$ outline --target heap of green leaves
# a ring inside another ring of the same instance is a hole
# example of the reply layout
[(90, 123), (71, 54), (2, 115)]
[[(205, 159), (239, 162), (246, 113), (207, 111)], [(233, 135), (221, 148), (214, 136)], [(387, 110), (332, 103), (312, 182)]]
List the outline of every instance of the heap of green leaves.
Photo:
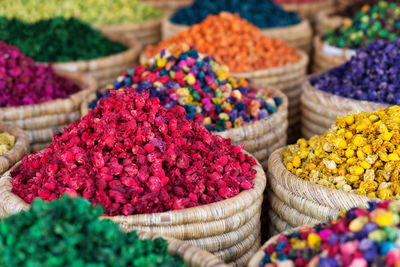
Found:
[(0, 17), (0, 40), (12, 45), (18, 46), (21, 52), (39, 62), (63, 62), (93, 59), (103, 57), (122, 52), (127, 49), (121, 44), (110, 40), (99, 31), (93, 28), (88, 24), (82, 22), (75, 18), (65, 19), (60, 17), (42, 20), (32, 23), (27, 23), (17, 19), (9, 19), (5, 17)]
[(49, 267), (58, 266), (87, 266), (91, 267), (110, 266), (161, 266), (165, 267), (174, 266), (186, 266), (178, 256), (170, 256), (167, 251), (167, 242), (161, 238), (150, 240), (139, 240), (136, 232), (125, 233), (120, 230), (118, 225), (109, 220), (98, 220), (103, 213), (102, 206), (93, 207), (89, 202), (82, 198), (70, 198), (66, 195), (61, 199), (47, 203), (40, 199), (36, 199), (33, 203), (31, 210), (8, 217), (0, 222), (0, 266), (6, 267), (11, 266), (45, 266)]

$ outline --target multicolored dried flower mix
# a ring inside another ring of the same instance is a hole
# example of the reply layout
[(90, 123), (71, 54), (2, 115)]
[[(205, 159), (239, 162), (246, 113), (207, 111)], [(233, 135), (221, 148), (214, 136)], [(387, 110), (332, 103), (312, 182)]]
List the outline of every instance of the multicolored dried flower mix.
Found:
[(49, 201), (59, 198), (64, 193), (82, 196), (94, 204), (103, 205), (106, 215), (127, 215), (168, 211), (212, 203), (233, 197), (243, 190), (252, 188), (256, 171), (252, 168), (256, 163), (254, 158), (242, 152), (242, 146), (232, 146), (231, 140), (214, 135), (192, 120), (187, 120), (185, 111), (180, 105), (168, 110), (161, 106), (159, 98), (150, 98), (148, 91), (138, 95), (134, 89), (127, 89), (123, 91), (111, 90), (111, 96), (100, 101), (97, 107), (79, 121), (72, 124), (61, 134), (53, 136), (53, 142), (42, 152), (35, 153), (28, 157), (24, 157), (20, 166), (12, 172), (12, 191), (30, 204), (36, 196)]
[(290, 145), (283, 155), (283, 161), (287, 169), (297, 176), (315, 183), (332, 188), (380, 199), (400, 199), (400, 106), (394, 106), (371, 112), (362, 112), (358, 114), (338, 118), (332, 129), (320, 136), (314, 136), (308, 142), (300, 138), (295, 145)]
[(78, 86), (62, 77), (58, 76), (50, 66), (39, 65), (35, 64), (34, 60), (26, 56), (20, 52), (19, 48), (9, 45), (0, 40), (0, 107), (5, 107), (25, 105), (40, 103), (59, 98), (64, 98), (80, 90)]
[(1, 134), (0, 132), (0, 156), (4, 155), (5, 154), (10, 150), (11, 150), (15, 143), (15, 137), (6, 132), (2, 132)]
[(173, 266), (181, 267), (185, 266), (179, 256), (172, 256), (168, 254), (168, 244), (163, 238), (139, 240), (136, 231), (125, 233), (120, 230), (119, 226), (108, 220), (98, 220), (103, 213), (103, 209), (99, 206), (93, 208), (90, 203), (81, 198), (70, 198), (65, 195), (62, 199), (46, 203), (38, 198), (34, 201), (31, 209), (11, 216), (4, 219), (0, 222), (0, 265), (4, 267), (25, 266), (45, 266), (50, 267), (73, 266)]
[(110, 95), (109, 90), (120, 90), (126, 87), (134, 87), (139, 92), (149, 91), (151, 97), (158, 97), (165, 108), (169, 109), (177, 105), (184, 107), (187, 113), (185, 117), (204, 125), (209, 131), (222, 131), (226, 129), (238, 127), (251, 122), (263, 119), (276, 112), (278, 106), (282, 103), (282, 99), (267, 93), (263, 90), (253, 90), (245, 79), (235, 79), (231, 77), (226, 67), (220, 65), (213, 58), (198, 53), (195, 49), (183, 45), (164, 50), (153, 59), (150, 66), (139, 66), (124, 73), (114, 84), (110, 85), (104, 95), (98, 93), (98, 98), (90, 104), (91, 110), (95, 107), (99, 99)]
[(313, 267), (357, 267), (380, 266), (395, 267), (399, 266), (400, 258), (400, 237), (399, 233), (400, 213), (400, 202), (383, 201), (379, 203), (371, 202), (368, 209), (357, 208), (353, 208), (349, 210), (340, 218), (327, 223), (319, 224), (313, 227), (303, 226), (299, 230), (281, 234), (276, 242), (270, 243), (265, 250), (266, 255), (259, 265), (264, 267), (287, 266), (300, 267), (304, 266)]

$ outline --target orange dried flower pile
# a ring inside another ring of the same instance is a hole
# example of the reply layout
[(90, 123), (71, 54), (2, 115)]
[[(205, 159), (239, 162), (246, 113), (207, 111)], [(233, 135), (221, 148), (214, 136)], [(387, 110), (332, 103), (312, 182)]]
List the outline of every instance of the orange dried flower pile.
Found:
[(146, 56), (151, 57), (157, 54), (163, 49), (167, 48), (174, 44), (184, 43), (191, 46), (195, 46), (196, 50), (202, 53), (212, 56), (218, 61), (227, 66), (234, 72), (245, 72), (284, 66), (299, 61), (300, 58), (295, 49), (289, 46), (283, 41), (267, 37), (263, 35), (260, 29), (235, 14), (222, 12), (218, 15), (209, 15), (205, 20), (198, 24), (194, 25), (171, 38), (164, 40), (155, 46), (148, 46), (146, 50)]

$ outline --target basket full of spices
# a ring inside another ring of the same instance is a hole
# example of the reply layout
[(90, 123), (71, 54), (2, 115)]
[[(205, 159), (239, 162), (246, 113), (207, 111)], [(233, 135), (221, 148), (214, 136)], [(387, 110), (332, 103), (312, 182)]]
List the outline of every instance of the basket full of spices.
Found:
[(74, 18), (66, 19), (59, 17), (51, 19), (45, 19), (30, 23), (22, 21), (16, 18), (10, 19), (1, 16), (0, 21), (0, 39), (9, 44), (18, 46), (23, 53), (32, 58), (37, 62), (51, 64), (55, 70), (59, 70), (89, 74), (97, 80), (100, 86), (105, 86), (124, 70), (135, 65), (139, 56), (141, 45), (138, 41), (115, 35), (105, 36), (100, 32), (89, 25)]
[(312, 30), (309, 21), (306, 19), (300, 20), (296, 13), (283, 10), (280, 6), (272, 2), (272, 0), (254, 0), (243, 2), (235, 0), (224, 0), (220, 1), (204, 0), (196, 0), (192, 5), (178, 10), (171, 16), (165, 16), (162, 23), (162, 38), (167, 39), (192, 26), (200, 23), (210, 15), (217, 15), (222, 12), (234, 13), (245, 19), (259, 28), (265, 36), (281, 39), (291, 46), (303, 50), (308, 53), (311, 52), (312, 44)]
[(241, 266), (247, 263), (250, 257), (260, 245), (260, 221), (261, 205), (266, 182), (264, 171), (256, 159), (243, 151), (243, 147), (232, 145), (230, 140), (214, 135), (195, 121), (187, 119), (185, 109), (179, 105), (168, 109), (160, 105), (160, 99), (151, 97), (149, 92), (138, 93), (135, 89), (124, 88), (124, 90), (112, 90), (109, 97), (100, 100), (96, 108), (81, 119), (65, 128), (63, 133), (53, 136), (53, 142), (44, 150), (31, 155), (2, 176), (0, 202), (2, 215), (6, 216), (29, 208), (30, 204), (34, 198), (38, 197), (47, 201), (59, 198), (64, 193), (81, 196), (87, 199), (93, 204), (104, 206), (104, 215), (101, 219), (109, 219), (119, 224), (122, 230), (129, 232), (136, 230), (155, 233), (183, 240), (211, 252), (226, 262)]
[(25, 130), (28, 134), (32, 150), (37, 150), (42, 148), (48, 144), (51, 140), (52, 135), (58, 132), (68, 124), (77, 120), (80, 118), (80, 105), (82, 101), (90, 92), (94, 92), (97, 88), (97, 84), (96, 80), (86, 74), (71, 72), (56, 71), (50, 66), (39, 65), (35, 64), (34, 60), (22, 54), (17, 47), (0, 42), (0, 64), (4, 71), (2, 75), (4, 78), (0, 83), (3, 92), (0, 102), (0, 117), (1, 121), (12, 124)]
[(31, 1), (21, 0), (6, 0), (2, 2), (2, 10), (0, 10), (0, 16), (4, 16), (8, 18), (17, 18), (27, 22), (34, 23), (41, 20), (62, 17), (68, 19), (73, 17), (92, 25), (102, 32), (107, 36), (112, 36), (116, 37), (116, 41), (120, 41), (126, 46), (125, 40), (134, 39), (139, 41), (144, 45), (157, 43), (161, 37), (161, 19), (163, 15), (163, 10), (148, 5), (137, 0), (92, 1), (68, 0), (61, 0), (57, 1), (49, 0), (35, 0)]
[[(308, 57), (304, 52), (295, 49), (289, 46), (282, 41), (263, 36), (259, 29), (235, 15), (224, 12), (216, 16), (211, 15), (201, 23), (193, 26), (173, 37), (160, 42), (157, 46), (148, 46), (145, 54), (142, 55), (140, 59), (142, 63), (162, 50), (176, 43), (182, 43), (195, 46), (198, 51), (214, 57), (219, 62), (229, 67), (233, 77), (244, 78), (249, 79), (253, 88), (272, 88), (281, 90), (288, 98), (289, 104), (289, 127), (292, 131), (289, 134), (289, 138), (296, 139), (296, 136), (299, 132), (300, 112), (299, 99), (301, 92), (301, 84), (306, 74), (306, 69), (308, 61)], [(225, 36), (222, 40), (219, 36)], [(242, 42), (245, 38), (248, 42)], [(198, 38), (193, 38), (193, 36), (198, 36)]]
[(292, 266), (396, 266), (400, 260), (400, 249), (398, 243), (399, 239), (398, 234), (399, 228), (397, 223), (400, 213), (400, 201), (385, 201), (380, 203), (370, 202), (367, 209), (354, 207), (343, 212), (339, 218), (328, 222), (306, 225), (285, 231), (270, 238), (252, 258), (248, 267)]
[(342, 65), (332, 69), (326, 73), (311, 77), (309, 81), (305, 81), (301, 98), (302, 120), (302, 135), (308, 138), (316, 134), (321, 134), (327, 130), (335, 120), (337, 116), (344, 116), (351, 111), (370, 111), (396, 104), (400, 104), (399, 95), (399, 87), (396, 81), (398, 75), (396, 63), (400, 56), (398, 49), (400, 46), (400, 39), (393, 42), (382, 40), (370, 43), (365, 47), (357, 50), (356, 54), (349, 61)]
[(300, 138), (297, 143), (276, 151), (271, 156), (269, 160), (269, 168), (268, 183), (270, 191), (268, 199), (273, 213), (280, 221), (284, 221), (289, 228), (317, 222), (335, 219), (342, 209), (348, 209), (356, 206), (365, 207), (369, 201), (376, 199), (385, 200), (394, 200), (399, 198), (398, 163), (400, 157), (398, 152), (399, 142), (399, 106), (392, 106), (380, 110), (339, 117), (330, 130), (319, 136), (314, 136), (307, 141)]
[(231, 77), (226, 68), (217, 63), (213, 58), (200, 54), (193, 48), (175, 46), (162, 52), (143, 65), (127, 71), (108, 86), (106, 92), (98, 92), (90, 96), (82, 103), (81, 114), (86, 115), (89, 109), (94, 109), (99, 99), (109, 96), (109, 90), (121, 90), (125, 87), (133, 87), (140, 91), (149, 91), (151, 96), (159, 98), (164, 107), (171, 108), (176, 105), (184, 107), (187, 113), (186, 117), (204, 125), (208, 130), (225, 138), (230, 138), (235, 146), (243, 144), (246, 151), (254, 155), (261, 165), (266, 167), (268, 156), (276, 149), (285, 145), (287, 137), (286, 133), (288, 125), (287, 117), (288, 111), (287, 97), (278, 90), (270, 89), (253, 89), (245, 79), (235, 79)]
[(397, 26), (400, 19), (400, 5), (394, 1), (375, 1), (375, 4), (365, 4), (350, 18), (343, 18), (341, 24), (332, 30), (329, 30), (323, 33), (322, 37), (316, 37), (314, 46), (315, 48), (314, 52), (313, 71), (317, 73), (326, 71), (343, 63), (351, 58), (357, 48), (363, 47), (372, 41), (380, 39), (384, 39), (394, 41), (399, 35), (400, 28)]
[[(153, 233), (147, 233), (136, 231), (125, 233), (119, 229), (118, 225), (106, 220), (99, 219), (103, 212), (103, 208), (99, 205), (93, 207), (89, 202), (82, 198), (68, 197), (66, 194), (63, 198), (47, 203), (39, 199), (35, 200), (30, 209), (3, 219), (0, 224), (1, 248), (1, 254), (0, 261), (1, 265), (6, 267), (17, 266), (44, 265), (53, 267), (60, 266), (81, 266), (97, 264), (105, 266), (173, 266), (186, 267), (197, 266), (208, 267), (227, 266), (218, 258), (207, 252), (182, 241), (162, 237)], [(44, 251), (48, 253), (39, 253)]]

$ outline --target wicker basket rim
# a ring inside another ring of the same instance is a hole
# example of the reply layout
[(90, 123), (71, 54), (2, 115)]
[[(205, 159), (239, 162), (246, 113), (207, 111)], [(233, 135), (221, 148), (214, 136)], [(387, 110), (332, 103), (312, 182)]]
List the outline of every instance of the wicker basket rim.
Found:
[(251, 76), (255, 77), (270, 76), (279, 74), (283, 73), (292, 72), (293, 69), (303, 68), (304, 67), (308, 64), (309, 58), (307, 54), (303, 51), (299, 49), (295, 49), (300, 56), (300, 60), (296, 62), (286, 65), (278, 67), (266, 69), (262, 69), (249, 72), (231, 72), (232, 76), (245, 76), (251, 73)]
[[(140, 214), (125, 216), (103, 216), (100, 218), (111, 219), (119, 224), (130, 220), (130, 218), (135, 218), (135, 221), (149, 222), (156, 222), (154, 223), (165, 221), (165, 217), (169, 219), (179, 215), (187, 215), (188, 213), (197, 214), (204, 220), (204, 212), (200, 212), (203, 210), (221, 211), (217, 213), (223, 215), (218, 219), (222, 219), (230, 216), (238, 212), (246, 209), (261, 197), (264, 191), (266, 184), (266, 177), (262, 167), (258, 161), (253, 157), (257, 164), (251, 168), (256, 170), (255, 178), (253, 179), (254, 187), (250, 189), (241, 191), (239, 194), (233, 197), (209, 204), (179, 210), (175, 210), (148, 214)], [(25, 210), (30, 208), (30, 204), (27, 203), (17, 195), (13, 194), (10, 190), (3, 190), (3, 197), (6, 197), (13, 202), (13, 208), (16, 210)], [(11, 185), (11, 179), (10, 172), (16, 168), (21, 164), (21, 160), (8, 171), (1, 175), (0, 180), (1, 182), (0, 187), (6, 187)], [(207, 213), (207, 218), (211, 218), (215, 217), (214, 214)], [(170, 225), (176, 225), (180, 223), (179, 221), (175, 221)], [(251, 156), (249, 153), (243, 150), (244, 153)]]
[(350, 101), (355, 103), (358, 105), (363, 105), (372, 107), (375, 109), (383, 108), (392, 106), (390, 104), (386, 104), (369, 101), (361, 100), (354, 99), (340, 96), (328, 93), (317, 88), (311, 85), (309, 79), (306, 79), (303, 84), (304, 88), (303, 93), (304, 95), (305, 90), (309, 90), (309, 94), (310, 93), (314, 95), (319, 95), (325, 98), (330, 98), (330, 102), (337, 102)]
[[(268, 166), (271, 172), (277, 173), (281, 176), (284, 176), (288, 179), (296, 182), (296, 184), (304, 184), (307, 188), (312, 188), (316, 195), (322, 194), (331, 198), (344, 200), (344, 202), (360, 203), (361, 202), (366, 203), (371, 201), (375, 201), (380, 200), (365, 196), (343, 191), (338, 189), (332, 189), (309, 181), (302, 179), (288, 171), (284, 165), (282, 161), (282, 156), (283, 152), (288, 148), (284, 147), (274, 151), (271, 155), (269, 159)], [(279, 180), (275, 179), (276, 180), (279, 182)]]
[(130, 31), (139, 30), (144, 27), (148, 28), (153, 27), (157, 27), (161, 22), (163, 18), (162, 16), (160, 16), (162, 17), (149, 19), (143, 22), (135, 22), (133, 23), (131, 22), (119, 24), (101, 25), (94, 25), (94, 27), (101, 31), (103, 30), (108, 31), (117, 31), (115, 32), (122, 31)]

